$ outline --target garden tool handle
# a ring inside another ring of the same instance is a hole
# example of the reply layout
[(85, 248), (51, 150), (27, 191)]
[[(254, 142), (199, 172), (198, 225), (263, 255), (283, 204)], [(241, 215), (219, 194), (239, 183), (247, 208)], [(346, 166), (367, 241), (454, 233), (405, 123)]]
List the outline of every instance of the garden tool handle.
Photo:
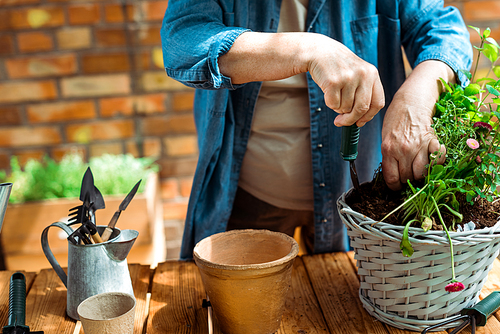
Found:
[(26, 280), (24, 274), (20, 272), (16, 272), (10, 277), (9, 297), (8, 325), (4, 327), (3, 332), (9, 331), (9, 328), (20, 327), (18, 328), (29, 329), (25, 324), (26, 310)]
[(360, 128), (355, 124), (350, 126), (346, 126), (342, 127), (341, 146), (340, 153), (344, 161), (353, 161), (357, 158), (358, 152), (358, 147)]
[(472, 307), (468, 308), (464, 308), (461, 312), (462, 315), (468, 315), (476, 317), (476, 326), (485, 326), (488, 318), (490, 315), (500, 308), (500, 291), (494, 291), (485, 298)]

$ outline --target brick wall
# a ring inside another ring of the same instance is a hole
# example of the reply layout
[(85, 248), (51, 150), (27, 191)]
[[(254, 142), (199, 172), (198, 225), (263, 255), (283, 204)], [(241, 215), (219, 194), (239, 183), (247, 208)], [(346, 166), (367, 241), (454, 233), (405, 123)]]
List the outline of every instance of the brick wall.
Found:
[(193, 91), (169, 78), (164, 73), (161, 56), (160, 28), (167, 1), (101, 0), (97, 1), (38, 0), (0, 0), (0, 169), (8, 168), (11, 155), (17, 155), (22, 163), (32, 158), (38, 159), (45, 155), (58, 159), (71, 150), (81, 151), (87, 158), (105, 153), (131, 153), (137, 156), (155, 156), (161, 168), (161, 184), (168, 252), (169, 257), (177, 258), (190, 188), (197, 158), (196, 134), (192, 112)]
[[(167, 77), (162, 68), (159, 30), (167, 1), (149, 0), (0, 0), (0, 169), (8, 168), (10, 156), (15, 155), (23, 162), (31, 158), (39, 159), (46, 154), (58, 160), (69, 150), (77, 150), (89, 157), (106, 153), (131, 153), (137, 156), (155, 156), (161, 167), (161, 184), (168, 251), (169, 258), (177, 258), (190, 188), (197, 158), (196, 136), (192, 111), (193, 91)], [(467, 23), (482, 28), (490, 27), (494, 38), (500, 41), (500, 1), (457, 0), (444, 2), (459, 8)], [(476, 35), (471, 32), (472, 42), (477, 43)]]

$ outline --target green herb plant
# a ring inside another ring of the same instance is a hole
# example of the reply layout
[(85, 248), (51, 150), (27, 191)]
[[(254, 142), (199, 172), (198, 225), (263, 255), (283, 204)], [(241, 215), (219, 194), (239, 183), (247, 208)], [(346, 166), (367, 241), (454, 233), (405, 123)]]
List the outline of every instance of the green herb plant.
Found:
[[(136, 158), (129, 154), (125, 155), (112, 155), (106, 154), (99, 157), (92, 157), (87, 164), (81, 155), (74, 153), (70, 153), (57, 162), (48, 157), (44, 157), (42, 161), (30, 160), (21, 168), (17, 157), (12, 157), (10, 162), (11, 166), (10, 172), (0, 171), (0, 182), (11, 182), (13, 185), (9, 201), (11, 203), (16, 203), (59, 198), (79, 198), (82, 180), (87, 167), (91, 168), (94, 178), (94, 183), (103, 195), (115, 195), (128, 193), (137, 181), (147, 179), (149, 174), (158, 170), (158, 166), (154, 164), (154, 160), (150, 158)], [(144, 190), (145, 182), (142, 182), (138, 190), (139, 194)]]
[[(490, 37), (490, 28), (482, 32), (477, 27), (470, 27), (479, 33), (482, 42), (479, 47), (473, 46), (477, 51), (475, 74), (481, 56), (485, 56), (491, 63), (487, 76), (476, 80), (469, 71), (461, 70), (471, 82), (464, 88), (457, 84), (450, 84), (441, 79), (444, 89), (436, 105), (436, 110), (433, 120), (433, 129), (441, 144), (446, 147), (446, 159), (443, 165), (436, 164), (441, 152), (431, 154), (426, 176), (422, 185), (418, 188), (408, 181), (403, 204), (381, 220), (399, 210), (403, 210), (405, 226), (400, 246), (404, 256), (409, 257), (414, 253), (408, 234), (410, 226), (418, 224), (425, 231), (429, 231), (435, 222), (441, 225), (449, 240), (452, 266), (452, 281), (446, 288), (447, 291), (459, 291), (464, 288), (463, 284), (456, 281), (454, 269), (453, 246), (449, 230), (455, 230), (456, 223), (462, 222), (457, 194), (461, 193), (465, 195), (467, 202), (472, 205), (481, 200), (492, 202), (498, 197), (497, 188), (500, 184), (500, 137), (499, 133), (500, 105), (500, 66), (496, 66), (500, 47), (494, 39)], [(443, 219), (443, 215), (450, 217), (452, 222), (451, 226), (447, 226)], [(492, 72), (498, 79), (489, 78)]]

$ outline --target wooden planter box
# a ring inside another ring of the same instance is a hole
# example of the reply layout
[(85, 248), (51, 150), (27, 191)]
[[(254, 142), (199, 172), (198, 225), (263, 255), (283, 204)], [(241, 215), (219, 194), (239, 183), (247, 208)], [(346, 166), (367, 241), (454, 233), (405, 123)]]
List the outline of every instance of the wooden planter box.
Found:
[[(56, 199), (18, 204), (8, 204), (0, 236), (2, 241), (3, 251), (8, 270), (35, 270), (50, 267), (49, 263), (45, 258), (41, 245), (41, 234), (45, 227), (57, 221), (67, 222), (70, 209), (83, 203), (78, 199)], [(153, 249), (161, 246), (161, 236), (163, 236), (162, 219), (163, 214), (160, 196), (158, 174), (154, 173), (146, 180), (145, 192), (136, 195), (125, 210), (121, 214), (116, 227), (122, 230), (129, 229), (137, 230), (139, 235), (129, 255), (136, 262), (152, 264), (161, 260), (164, 247), (156, 255)], [(64, 267), (66, 261), (68, 248), (67, 233), (57, 228), (52, 228), (49, 233), (49, 244), (53, 253)], [(118, 208), (125, 195), (104, 196), (106, 208), (96, 211), (96, 225), (107, 225), (114, 213)], [(135, 255), (134, 250), (140, 250), (142, 255)]]

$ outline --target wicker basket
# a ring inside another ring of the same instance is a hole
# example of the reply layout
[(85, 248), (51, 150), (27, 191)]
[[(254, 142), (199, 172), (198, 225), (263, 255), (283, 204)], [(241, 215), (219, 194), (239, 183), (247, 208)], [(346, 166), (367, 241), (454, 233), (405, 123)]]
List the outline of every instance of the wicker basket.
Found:
[[(477, 302), (480, 292), (495, 259), (498, 255), (500, 246), (500, 221), (493, 227), (474, 231), (460, 232), (449, 232), (453, 242), (456, 279), (465, 285), (465, 291), (449, 293), (444, 290), (451, 279), (449, 244), (446, 234), (442, 231), (432, 231), (424, 232), (419, 228), (410, 228), (409, 237), (415, 253), (409, 258), (402, 255), (400, 245), (404, 227), (380, 222), (372, 226), (375, 221), (351, 209), (344, 201), (349, 192), (343, 194), (337, 201), (338, 211), (348, 230), (348, 235), (355, 253), (360, 281), (359, 295), (365, 309), (378, 320), (400, 329), (420, 331), (427, 327), (441, 322), (459, 313), (463, 308), (471, 306)], [(453, 322), (442, 328), (456, 327), (459, 323)]]

